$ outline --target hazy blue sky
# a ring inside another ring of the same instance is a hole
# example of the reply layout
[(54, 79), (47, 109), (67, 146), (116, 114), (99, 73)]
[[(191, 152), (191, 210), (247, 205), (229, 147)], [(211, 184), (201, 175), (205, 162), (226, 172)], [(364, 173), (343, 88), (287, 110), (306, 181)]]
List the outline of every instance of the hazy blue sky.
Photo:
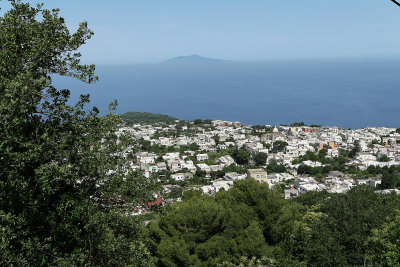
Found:
[[(174, 56), (197, 54), (208, 57), (236, 60), (261, 60), (289, 58), (381, 57), (400, 57), (400, 9), (388, 0), (211, 0), (115, 0), (111, 1), (95, 0), (49, 0), (47, 1), (28, 1), (32, 3), (43, 2), (47, 8), (61, 8), (61, 14), (71, 28), (76, 28), (79, 21), (87, 20), (90, 26), (95, 32), (95, 36), (83, 49), (85, 60), (99, 64), (159, 62)], [(7, 0), (2, 0), (0, 4), (2, 8), (8, 8)]]

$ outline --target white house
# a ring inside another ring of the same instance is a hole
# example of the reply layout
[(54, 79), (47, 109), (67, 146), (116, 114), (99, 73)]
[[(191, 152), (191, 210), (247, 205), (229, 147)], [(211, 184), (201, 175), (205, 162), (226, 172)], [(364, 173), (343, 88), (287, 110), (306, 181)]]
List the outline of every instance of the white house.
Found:
[(196, 157), (197, 161), (201, 161), (208, 160), (209, 158), (208, 154), (200, 154), (196, 155)]
[(229, 155), (227, 155), (220, 157), (219, 160), (220, 163), (225, 166), (229, 166), (234, 163), (235, 163), (234, 159)]

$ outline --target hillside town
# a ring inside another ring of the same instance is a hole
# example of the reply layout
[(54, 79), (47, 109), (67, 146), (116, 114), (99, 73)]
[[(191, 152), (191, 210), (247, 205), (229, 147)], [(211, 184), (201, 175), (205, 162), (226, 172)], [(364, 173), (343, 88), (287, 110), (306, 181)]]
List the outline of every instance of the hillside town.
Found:
[[(130, 167), (134, 170), (141, 171), (147, 177), (153, 177), (162, 182), (165, 193), (180, 192), (189, 188), (199, 188), (206, 194), (213, 195), (220, 190), (228, 190), (236, 180), (253, 178), (262, 183), (267, 183), (270, 188), (279, 188), (286, 199), (295, 197), (310, 191), (326, 191), (330, 193), (345, 193), (353, 187), (361, 184), (379, 189), (382, 182), (382, 172), (373, 170), (383, 170), (400, 166), (400, 134), (397, 128), (374, 127), (352, 130), (335, 127), (307, 126), (302, 123), (295, 123), (289, 126), (281, 125), (244, 126), (239, 122), (233, 122), (216, 120), (185, 122), (178, 120), (171, 124), (162, 123), (125, 125), (119, 129), (119, 134), (128, 133), (138, 144), (128, 152), (134, 155)], [(398, 191), (392, 188), (380, 192)], [(179, 199), (179, 193), (173, 195)]]

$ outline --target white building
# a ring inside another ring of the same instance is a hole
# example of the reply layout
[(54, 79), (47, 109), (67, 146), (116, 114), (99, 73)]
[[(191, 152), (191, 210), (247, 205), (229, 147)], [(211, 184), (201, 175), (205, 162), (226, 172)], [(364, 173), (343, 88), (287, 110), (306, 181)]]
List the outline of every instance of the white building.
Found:
[(197, 161), (201, 161), (208, 160), (209, 158), (208, 154), (200, 154), (196, 155), (196, 157)]

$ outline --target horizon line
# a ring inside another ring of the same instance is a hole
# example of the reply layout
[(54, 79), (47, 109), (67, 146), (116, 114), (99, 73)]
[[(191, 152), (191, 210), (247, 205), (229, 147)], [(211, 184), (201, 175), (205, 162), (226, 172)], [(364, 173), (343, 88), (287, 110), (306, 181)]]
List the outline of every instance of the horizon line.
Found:
[(349, 56), (331, 57), (304, 57), (282, 58), (259, 59), (255, 60), (239, 60), (214, 57), (208, 57), (195, 54), (191, 54), (193, 55), (172, 57), (159, 61), (126, 62), (116, 63), (118, 62), (112, 63), (94, 63), (95, 65), (100, 66), (130, 65), (154, 65), (164, 63), (168, 63), (169, 60), (173, 59), (189, 57), (194, 56), (198, 56), (202, 58), (210, 60), (223, 61), (227, 63), (254, 63), (271, 62), (294, 61), (325, 61), (330, 60), (328, 61), (345, 60), (371, 60), (378, 61), (382, 60), (387, 61), (395, 61), (400, 60), (400, 55), (392, 56), (352, 56), (354, 57)]

